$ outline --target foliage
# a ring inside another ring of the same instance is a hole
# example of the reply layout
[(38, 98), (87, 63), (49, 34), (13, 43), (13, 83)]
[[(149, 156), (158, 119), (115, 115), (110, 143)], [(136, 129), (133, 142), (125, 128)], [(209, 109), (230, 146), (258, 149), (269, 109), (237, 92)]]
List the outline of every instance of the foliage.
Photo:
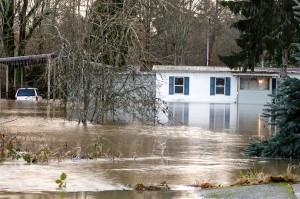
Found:
[(64, 172), (59, 176), (61, 177), (54, 182), (58, 185), (59, 188), (66, 188), (66, 182), (65, 181), (67, 177), (67, 173), (66, 175)]
[(139, 183), (141, 184), (137, 184), (134, 186), (134, 190), (139, 191), (165, 191), (170, 190), (170, 188), (166, 182), (162, 182), (158, 185), (146, 185)]
[(300, 91), (300, 80), (295, 78), (285, 77), (282, 82), (280, 82), (276, 91), (272, 96), (272, 103), (267, 104), (267, 108), (263, 110), (264, 112), (263, 116), (271, 119), (271, 124), (278, 126), (278, 131), (270, 139), (261, 141), (255, 141), (251, 143), (248, 147), (244, 149), (245, 153), (252, 156), (269, 157), (294, 158), (300, 158)]
[(250, 169), (245, 171), (241, 171), (239, 176), (236, 180), (233, 185), (252, 185), (270, 183), (295, 183), (299, 182), (299, 178), (293, 173), (289, 170), (293, 167), (294, 168), (296, 167), (293, 165), (288, 165), (287, 172), (279, 175), (276, 175), (268, 173), (264, 173), (263, 171), (259, 171), (255, 168)]
[(48, 163), (52, 161), (61, 161), (67, 159), (73, 159), (77, 157), (79, 159), (86, 159), (107, 158), (114, 162), (124, 157), (123, 156), (122, 149), (120, 143), (115, 143), (103, 137), (91, 141), (85, 145), (79, 145), (76, 141), (74, 142), (70, 141), (66, 143), (55, 145), (52, 143), (48, 143), (43, 136), (37, 136), (39, 137), (31, 136), (15, 135), (8, 132), (3, 132), (5, 133), (0, 133), (0, 162), (6, 161), (17, 160), (23, 159), (26, 162), (30, 164), (43, 164)]
[[(297, 5), (298, 6), (293, 6), (294, 12), (295, 17), (294, 17), (298, 22), (299, 24), (300, 20), (300, 4), (298, 0), (294, 0), (294, 1)], [(295, 58), (295, 59), (298, 65), (299, 63), (300, 65), (300, 45), (299, 43), (295, 43), (293, 44), (297, 49), (298, 51), (291, 55)]]
[(299, 41), (298, 31), (300, 27), (299, 26), (293, 15), (292, 7), (295, 3), (291, 0), (284, 1), (264, 0), (261, 1), (251, 0), (249, 1), (222, 1), (221, 4), (227, 7), (237, 16), (242, 16), (242, 18), (233, 24), (232, 27), (240, 31), (240, 36), (236, 41), (241, 50), (240, 52), (232, 52), (232, 55), (224, 56), (220, 56), (220, 59), (227, 65), (232, 68), (252, 69), (257, 66), (260, 61), (263, 60), (272, 66), (286, 66), (288, 63), (288, 53), (293, 51), (290, 47), (291, 43)]

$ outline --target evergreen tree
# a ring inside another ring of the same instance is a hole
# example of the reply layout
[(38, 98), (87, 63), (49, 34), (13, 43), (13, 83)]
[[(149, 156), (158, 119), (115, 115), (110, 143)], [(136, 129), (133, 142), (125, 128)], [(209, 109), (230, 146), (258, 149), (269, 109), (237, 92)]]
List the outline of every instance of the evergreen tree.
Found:
[[(294, 1), (297, 5), (298, 6), (293, 6), (294, 11), (295, 9), (294, 13), (295, 17), (294, 17), (298, 22), (299, 24), (300, 22), (300, 2), (298, 0), (294, 0)], [(292, 55), (295, 59), (298, 65), (299, 63), (300, 65), (300, 44), (298, 43), (293, 44), (295, 45), (298, 51), (296, 52)]]
[(290, 45), (294, 42), (298, 42), (299, 40), (298, 32), (300, 27), (298, 23), (294, 18), (292, 8), (295, 4), (293, 0), (281, 0), (277, 1), (273, 0), (251, 0), (247, 1), (222, 1), (221, 5), (228, 7), (232, 11), (234, 15), (240, 15), (243, 17), (231, 26), (240, 31), (240, 36), (236, 41), (241, 50), (240, 52), (232, 52), (232, 55), (226, 56), (218, 56), (222, 61), (231, 68), (254, 69), (263, 58), (269, 65), (276, 66), (285, 66), (288, 64), (289, 54), (291, 50)]
[(268, 109), (267, 107), (264, 111), (263, 116), (271, 119), (272, 123), (278, 127), (276, 134), (269, 139), (264, 141), (256, 141), (251, 143), (244, 151), (247, 155), (265, 157), (296, 158), (300, 158), (300, 80), (295, 78), (285, 77), (278, 87), (276, 92), (272, 96), (272, 103), (267, 104)]

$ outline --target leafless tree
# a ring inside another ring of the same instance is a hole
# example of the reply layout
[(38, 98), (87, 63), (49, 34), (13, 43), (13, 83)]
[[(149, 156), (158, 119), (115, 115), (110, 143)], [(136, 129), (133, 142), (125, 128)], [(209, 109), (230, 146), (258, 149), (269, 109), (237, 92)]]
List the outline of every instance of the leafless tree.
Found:
[[(136, 1), (124, 1), (122, 5), (116, 5), (109, 1), (95, 1), (88, 5), (83, 1), (77, 1), (77, 6), (65, 7), (64, 9), (65, 17), (69, 20), (62, 20), (57, 23), (49, 23), (48, 29), (57, 30), (48, 37), (58, 41), (60, 47), (57, 52), (57, 57), (53, 62), (52, 68), (53, 80), (55, 84), (52, 89), (54, 93), (64, 99), (66, 103), (69, 117), (83, 123), (88, 121), (99, 123), (110, 121), (139, 121), (143, 123), (158, 123), (157, 116), (158, 106), (163, 105), (155, 98), (155, 74), (149, 73), (139, 72), (139, 66), (143, 66), (144, 62), (137, 56), (143, 54), (143, 47), (140, 38), (140, 27), (135, 10), (137, 5)], [(77, 8), (83, 8), (86, 12), (84, 14)]]

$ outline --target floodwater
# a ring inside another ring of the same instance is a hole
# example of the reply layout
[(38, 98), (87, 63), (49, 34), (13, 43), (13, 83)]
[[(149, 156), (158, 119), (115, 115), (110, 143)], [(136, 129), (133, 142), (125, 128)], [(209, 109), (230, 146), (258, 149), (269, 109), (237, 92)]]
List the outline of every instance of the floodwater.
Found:
[[(44, 103), (29, 103), (6, 100), (0, 100), (0, 119), (1, 131), (28, 136), (27, 143), (34, 145), (34, 138), (41, 139), (50, 146), (57, 148), (67, 147), (71, 150), (82, 149), (76, 154), (80, 157), (86, 147), (91, 145), (98, 140), (101, 144), (101, 158), (93, 159), (70, 159), (59, 160), (54, 158), (49, 162), (45, 163), (29, 164), (22, 160), (6, 161), (0, 164), (0, 198), (140, 198), (194, 198), (193, 189), (190, 185), (205, 182), (209, 182), (216, 185), (228, 185), (234, 181), (241, 171), (250, 170), (267, 173), (281, 173), (286, 171), (288, 164), (299, 165), (299, 160), (291, 160), (251, 158), (243, 155), (241, 151), (251, 140), (268, 137), (273, 133), (274, 129), (267, 127), (265, 121), (261, 120), (260, 116), (263, 106), (259, 105), (213, 104), (170, 104), (169, 106), (177, 125), (171, 125), (167, 116), (161, 115), (161, 122), (166, 125), (155, 126), (125, 125), (95, 125), (91, 124), (83, 125), (65, 119), (63, 110), (60, 106), (49, 107)], [(165, 182), (170, 186), (172, 191), (164, 192), (150, 192), (138, 193), (130, 190), (128, 186), (140, 183), (148, 185), (156, 185)], [(66, 187), (63, 191), (58, 190), (55, 181), (63, 171), (67, 174)], [(299, 166), (293, 171), (299, 174)]]

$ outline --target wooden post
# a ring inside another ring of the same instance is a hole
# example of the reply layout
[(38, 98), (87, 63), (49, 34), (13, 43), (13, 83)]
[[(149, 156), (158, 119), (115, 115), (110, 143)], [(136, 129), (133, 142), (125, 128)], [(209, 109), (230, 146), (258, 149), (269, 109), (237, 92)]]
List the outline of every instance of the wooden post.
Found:
[(5, 96), (7, 100), (8, 98), (8, 91), (9, 85), (8, 87), (9, 81), (9, 70), (8, 65), (5, 66), (6, 74), (6, 91)]

